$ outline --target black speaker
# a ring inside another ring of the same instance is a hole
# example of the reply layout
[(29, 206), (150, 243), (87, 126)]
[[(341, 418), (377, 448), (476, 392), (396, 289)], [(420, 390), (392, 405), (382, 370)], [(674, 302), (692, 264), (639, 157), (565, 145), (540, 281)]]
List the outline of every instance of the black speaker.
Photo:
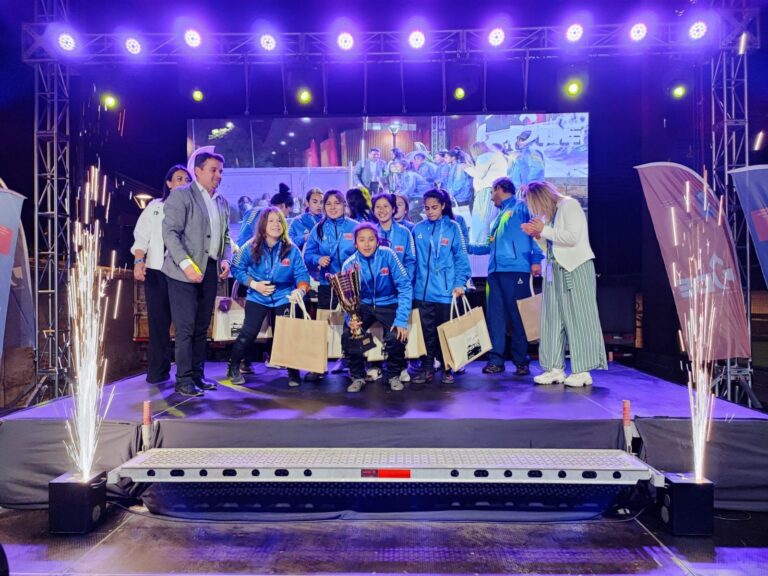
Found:
[(713, 532), (714, 510), (714, 484), (708, 480), (697, 482), (692, 474), (665, 473), (665, 487), (657, 492), (657, 503), (661, 520), (667, 529), (675, 536), (711, 536)]
[(84, 534), (90, 532), (104, 518), (106, 511), (106, 473), (101, 472), (84, 481), (74, 474), (70, 473), (65, 474), (49, 482), (49, 531), (53, 534)]

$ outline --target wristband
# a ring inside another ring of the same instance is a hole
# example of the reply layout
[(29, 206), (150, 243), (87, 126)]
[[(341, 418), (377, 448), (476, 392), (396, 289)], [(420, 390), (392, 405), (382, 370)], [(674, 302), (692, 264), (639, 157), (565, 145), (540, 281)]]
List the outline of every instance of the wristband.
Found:
[(141, 257), (143, 258), (137, 258), (134, 260), (134, 264), (137, 264), (145, 262), (145, 258)]

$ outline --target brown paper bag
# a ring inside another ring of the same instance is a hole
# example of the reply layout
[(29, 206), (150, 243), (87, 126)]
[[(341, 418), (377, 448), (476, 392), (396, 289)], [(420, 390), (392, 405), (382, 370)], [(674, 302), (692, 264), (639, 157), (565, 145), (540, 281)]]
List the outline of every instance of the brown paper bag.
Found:
[(492, 349), (491, 343), (482, 308), (471, 308), (467, 299), (462, 297), (464, 312), (460, 314), (455, 296), (452, 302), (451, 319), (437, 328), (441, 349), (446, 367), (455, 370), (460, 369)]
[(280, 316), (276, 318), (273, 342), (270, 357), (270, 364), (322, 374), (327, 370), (327, 347), (326, 340), (328, 328), (327, 321), (311, 320), (305, 308), (302, 301), (297, 307), (304, 313), (304, 318), (295, 318), (296, 304), (290, 305), (290, 316)]
[[(419, 310), (415, 309), (411, 311), (408, 327), (409, 329), (408, 339), (405, 350), (405, 359), (417, 359), (426, 354), (426, 349), (420, 319)], [(371, 327), (369, 331), (373, 338), (376, 347), (366, 352), (366, 359), (373, 362), (386, 360), (386, 355), (385, 353), (383, 327), (379, 322), (375, 322)]]
[(330, 359), (337, 359), (343, 357), (342, 342), (342, 337), (345, 321), (345, 313), (340, 307), (334, 310), (318, 309), (316, 315), (316, 320), (325, 322), (327, 327), (327, 335), (324, 339), (327, 340), (327, 357)]
[(530, 286), (532, 296), (517, 300), (517, 304), (523, 323), (526, 336), (529, 342), (534, 342), (540, 340), (541, 316), (541, 309), (543, 297), (541, 293), (535, 294), (533, 283), (533, 278), (531, 275)]

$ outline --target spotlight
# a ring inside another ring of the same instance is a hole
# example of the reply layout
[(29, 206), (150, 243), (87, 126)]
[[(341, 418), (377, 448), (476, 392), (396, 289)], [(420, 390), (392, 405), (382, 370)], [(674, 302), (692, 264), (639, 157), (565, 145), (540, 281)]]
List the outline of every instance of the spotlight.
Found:
[(584, 32), (583, 25), (576, 23), (569, 25), (566, 31), (566, 39), (570, 42), (574, 43), (579, 41), (583, 36)]
[(685, 85), (681, 84), (677, 84), (671, 89), (671, 94), (674, 99), (680, 99), (684, 98), (687, 93), (687, 89)]
[(225, 127), (230, 130), (234, 128), (234, 123), (230, 121), (228, 122), (226, 122)]
[(184, 40), (187, 45), (192, 48), (197, 48), (201, 46), (202, 40), (200, 33), (194, 29), (187, 29), (184, 33)]
[(309, 105), (312, 101), (312, 94), (310, 90), (306, 88), (302, 88), (297, 91), (297, 101), (302, 105)]
[(113, 95), (109, 94), (105, 94), (102, 99), (105, 110), (111, 110), (117, 107), (118, 103), (117, 98)]
[(311, 118), (307, 117), (302, 117), (301, 120), (302, 123), (307, 124), (311, 123)]
[(196, 102), (200, 102), (204, 99), (204, 95), (202, 91), (198, 89), (194, 89), (192, 93), (192, 99)]
[(456, 87), (453, 93), (454, 99), (460, 101), (464, 99), (466, 95), (466, 91), (463, 87), (459, 86), (460, 87)]
[(276, 47), (276, 41), (275, 37), (271, 34), (262, 34), (259, 42), (262, 49), (269, 52), (274, 51)]
[(707, 32), (707, 24), (703, 21), (700, 20), (695, 22), (689, 27), (688, 34), (689, 38), (694, 41), (699, 40), (705, 36)]
[(347, 32), (343, 32), (338, 35), (337, 39), (337, 43), (339, 47), (343, 50), (350, 50), (354, 45), (354, 39), (351, 33)]
[(292, 138), (293, 137), (295, 137), (295, 132), (290, 132), (289, 131), (288, 136)]
[(500, 46), (504, 42), (505, 38), (505, 31), (501, 28), (495, 28), (489, 33), (488, 40), (491, 46), (496, 47)]
[(583, 90), (583, 84), (581, 80), (577, 79), (571, 79), (566, 82), (565, 89), (565, 93), (567, 97), (572, 98), (576, 98), (580, 96)]
[(646, 24), (639, 22), (641, 23), (634, 24), (630, 30), (629, 35), (631, 40), (637, 42), (641, 41), (646, 37), (648, 29)]
[(286, 146), (287, 144), (288, 143), (284, 140), (281, 140), (280, 143), (281, 146)]
[(75, 50), (77, 46), (77, 42), (72, 34), (67, 32), (63, 32), (59, 34), (57, 39), (58, 45), (63, 51), (71, 52)]
[(140, 41), (134, 37), (130, 37), (126, 39), (124, 44), (126, 51), (133, 55), (140, 55), (142, 48)]
[(425, 34), (420, 30), (415, 30), (410, 33), (408, 41), (410, 46), (415, 49), (419, 49), (423, 47), (426, 41)]

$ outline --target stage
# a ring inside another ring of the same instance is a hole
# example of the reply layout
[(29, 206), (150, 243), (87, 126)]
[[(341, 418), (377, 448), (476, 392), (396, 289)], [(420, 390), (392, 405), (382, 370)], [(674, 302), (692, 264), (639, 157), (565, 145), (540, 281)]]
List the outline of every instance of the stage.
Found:
[[(630, 400), (633, 420), (642, 441), (641, 457), (658, 470), (683, 471), (690, 469), (690, 426), (687, 388), (614, 363), (607, 372), (594, 372), (594, 386), (583, 389), (533, 385), (532, 377), (521, 378), (508, 374), (485, 376), (478, 361), (451, 385), (406, 386), (405, 392), (391, 392), (384, 382), (369, 385), (359, 394), (346, 393), (347, 377), (334, 374), (319, 383), (305, 383), (299, 388), (288, 388), (285, 372), (256, 365), (256, 374), (246, 376), (246, 386), (224, 385), (200, 398), (185, 398), (175, 394), (172, 380), (158, 385), (147, 384), (143, 374), (110, 384), (106, 392), (114, 388), (114, 399), (102, 431), (97, 467), (110, 471), (140, 451), (143, 401), (152, 401), (152, 447), (296, 447), (623, 448), (622, 400)], [(63, 442), (67, 435), (65, 423), (71, 403), (67, 397), (9, 415), (0, 422), (0, 507), (46, 507), (48, 481), (68, 470), (69, 462)], [(768, 415), (717, 399), (708, 454), (707, 474), (716, 484), (717, 507), (748, 510), (768, 510)], [(205, 372), (210, 379), (224, 376), (225, 364), (209, 362)], [(136, 495), (136, 487), (127, 485), (113, 488), (112, 496)], [(534, 364), (533, 376), (541, 370)]]

